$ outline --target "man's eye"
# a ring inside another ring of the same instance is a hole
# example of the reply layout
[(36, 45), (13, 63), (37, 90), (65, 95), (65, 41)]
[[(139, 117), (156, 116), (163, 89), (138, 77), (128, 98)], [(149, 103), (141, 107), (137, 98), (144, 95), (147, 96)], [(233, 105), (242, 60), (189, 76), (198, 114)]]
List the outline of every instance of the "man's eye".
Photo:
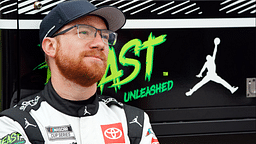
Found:
[(109, 35), (107, 34), (103, 34), (102, 37), (103, 38), (108, 40), (109, 39)]

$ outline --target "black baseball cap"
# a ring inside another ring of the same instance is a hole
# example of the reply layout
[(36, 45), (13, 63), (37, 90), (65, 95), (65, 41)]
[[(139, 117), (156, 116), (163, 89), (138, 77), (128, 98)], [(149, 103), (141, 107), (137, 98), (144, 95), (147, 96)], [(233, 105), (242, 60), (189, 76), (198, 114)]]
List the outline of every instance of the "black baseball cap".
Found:
[(104, 18), (107, 23), (108, 27), (109, 30), (116, 31), (121, 28), (122, 28), (126, 21), (125, 15), (122, 12), (122, 11), (115, 7), (109, 6), (105, 6), (97, 8), (91, 3), (86, 0), (69, 0), (71, 1), (66, 1), (59, 4), (54, 8), (45, 16), (40, 25), (39, 36), (40, 40), (40, 44), (42, 44), (43, 39), (46, 37), (50, 37), (52, 36), (65, 25), (79, 18), (90, 14), (99, 16), (103, 18)]

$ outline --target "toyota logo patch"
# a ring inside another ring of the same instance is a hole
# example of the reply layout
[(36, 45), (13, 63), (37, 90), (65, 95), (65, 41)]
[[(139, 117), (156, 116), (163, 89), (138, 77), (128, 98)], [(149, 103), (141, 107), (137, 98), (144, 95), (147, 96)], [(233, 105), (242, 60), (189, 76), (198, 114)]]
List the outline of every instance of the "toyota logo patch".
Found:
[(122, 125), (121, 123), (114, 123), (116, 124), (102, 125), (101, 126), (101, 127), (103, 135), (105, 142), (106, 143), (125, 143), (125, 141)]
[(110, 139), (119, 139), (122, 135), (122, 131), (120, 129), (114, 128), (110, 128), (106, 130), (105, 129), (104, 136)]

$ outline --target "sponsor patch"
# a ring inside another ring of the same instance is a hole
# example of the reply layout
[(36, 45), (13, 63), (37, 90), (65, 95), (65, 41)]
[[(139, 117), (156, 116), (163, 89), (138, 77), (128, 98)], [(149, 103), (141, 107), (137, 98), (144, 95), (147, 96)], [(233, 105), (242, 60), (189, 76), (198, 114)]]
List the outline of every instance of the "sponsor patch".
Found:
[(152, 129), (153, 128), (149, 128), (146, 135), (147, 136), (153, 134), (151, 135), (155, 135)]
[(106, 99), (102, 99), (103, 102), (107, 105), (112, 102), (116, 103), (117, 104), (122, 107), (123, 105), (123, 103), (119, 102), (114, 98), (108, 98)]
[(65, 125), (67, 126), (62, 126), (46, 127), (47, 132), (49, 140), (58, 140), (71, 139), (75, 139), (75, 136), (70, 125)]
[(38, 101), (39, 103), (40, 96), (36, 96), (35, 99), (34, 99), (27, 101), (22, 102), (22, 107), (21, 105), (20, 110), (25, 111), (28, 106), (34, 107), (33, 106), (37, 105)]
[(159, 144), (159, 142), (157, 138), (152, 138), (151, 144)]
[(4, 137), (1, 139), (0, 140), (0, 144), (25, 144), (26, 142), (24, 138), (22, 138), (20, 133), (15, 132), (10, 134), (9, 134)]
[(123, 131), (122, 124), (120, 123), (114, 123), (116, 124), (102, 125), (101, 126), (101, 127), (105, 143), (107, 144), (120, 143), (118, 144), (122, 143), (125, 143), (124, 133)]

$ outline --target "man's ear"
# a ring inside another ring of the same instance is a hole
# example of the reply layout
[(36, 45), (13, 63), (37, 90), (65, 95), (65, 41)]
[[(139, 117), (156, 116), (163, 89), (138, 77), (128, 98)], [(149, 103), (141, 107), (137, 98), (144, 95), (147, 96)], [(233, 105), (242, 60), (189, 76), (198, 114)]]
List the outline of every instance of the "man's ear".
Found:
[(56, 56), (57, 41), (55, 38), (46, 37), (46, 39), (45, 37), (42, 43), (42, 48), (46, 55), (47, 55), (53, 58)]

